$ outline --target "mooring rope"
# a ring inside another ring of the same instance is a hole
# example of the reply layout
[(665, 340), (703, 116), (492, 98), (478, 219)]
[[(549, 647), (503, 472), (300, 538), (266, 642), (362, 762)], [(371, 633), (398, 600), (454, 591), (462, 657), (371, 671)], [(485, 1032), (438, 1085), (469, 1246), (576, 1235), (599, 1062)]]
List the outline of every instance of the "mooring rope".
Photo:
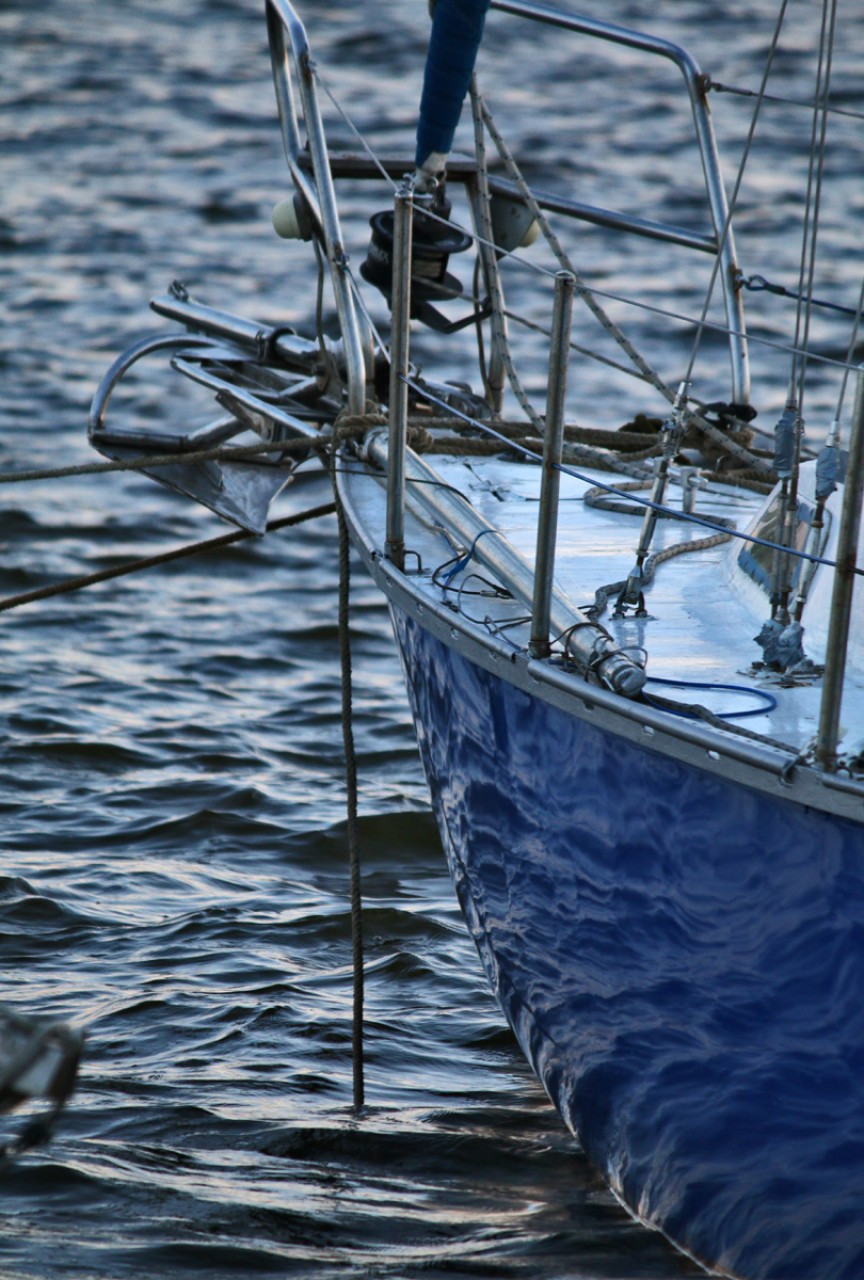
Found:
[[(142, 557), (119, 566), (66, 580), (0, 600), (0, 613), (37, 601), (74, 592), (99, 583), (192, 556), (210, 550), (221, 548), (242, 540), (257, 536), (252, 531), (239, 529), (229, 533), (147, 557)], [(327, 503), (297, 514), (268, 522), (265, 532), (272, 532), (333, 513), (336, 509), (335, 503)]]
[(336, 481), (336, 451), (335, 447), (331, 455), (331, 475), (338, 528), (338, 553), (339, 573), (338, 596), (338, 624), (341, 682), (341, 713), (345, 769), (348, 852), (350, 880), (350, 904), (353, 980), (352, 1049), (353, 1106), (356, 1113), (363, 1109), (365, 1097), (363, 1031), (364, 1007), (364, 964), (361, 867), (359, 850), (357, 770), (353, 726), (352, 668), (350, 638), (350, 542), (344, 510)]
[(34, 482), (115, 472), (142, 471), (157, 467), (207, 461), (231, 461), (254, 460), (254, 456), (270, 452), (285, 453), (289, 455), (320, 451), (328, 447), (327, 441), (313, 437), (278, 441), (262, 441), (242, 446), (220, 446), (199, 450), (180, 450), (158, 454), (140, 454), (127, 459), (69, 465), (61, 467), (4, 472), (0, 473), (0, 484)]
[[(356, 756), (352, 723), (352, 685), (349, 616), (350, 578), (350, 547), (347, 526), (335, 482), (335, 461), (338, 443), (366, 433), (370, 427), (386, 420), (380, 414), (369, 412), (362, 415), (339, 415), (331, 440), (261, 442), (248, 446), (159, 455), (141, 455), (127, 460), (1, 475), (0, 482), (52, 479), (115, 471), (138, 471), (172, 463), (246, 457), (269, 450), (286, 450), (293, 453), (326, 448), (330, 455), (335, 501), (266, 523), (267, 534), (326, 515), (337, 514), (339, 546), (338, 624), (341, 666), (342, 722), (345, 762), (353, 969), (354, 977), (352, 1033), (353, 1103), (356, 1112), (364, 1106), (363, 1023), (364, 987), (361, 876), (359, 853)], [(65, 594), (69, 594), (100, 583), (224, 547), (257, 536), (253, 531), (238, 529), (225, 534), (86, 575), (81, 575), (0, 600), (0, 612)]]

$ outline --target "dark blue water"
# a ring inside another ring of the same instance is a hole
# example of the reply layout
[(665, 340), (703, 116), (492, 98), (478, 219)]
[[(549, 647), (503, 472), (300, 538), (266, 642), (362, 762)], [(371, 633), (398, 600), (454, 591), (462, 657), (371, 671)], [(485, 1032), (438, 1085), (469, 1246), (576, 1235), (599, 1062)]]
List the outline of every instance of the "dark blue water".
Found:
[[(354, 573), (352, 607), (367, 965), (367, 1114), (351, 1116), (351, 983), (336, 611), (335, 529), (329, 521), (1, 615), (0, 622), (0, 839), (0, 945), (4, 998), (31, 1011), (68, 1017), (89, 1032), (80, 1087), (50, 1148), (25, 1159), (0, 1182), (0, 1274), (17, 1277), (386, 1276), (674, 1277), (695, 1273), (660, 1237), (631, 1222), (596, 1177), (528, 1071), (487, 988), (452, 895), (429, 806), (384, 608), (362, 573)], [(203, 300), (269, 321), (307, 322), (315, 305), (303, 252), (274, 239), (268, 211), (287, 192), (261, 10), (244, 3), (7, 3), (0, 10), (0, 359), (3, 472), (90, 461), (84, 427), (92, 391), (116, 352), (150, 326), (145, 301), (179, 277)], [(546, 30), (520, 46), (506, 19), (491, 21), (485, 63), (505, 87), (489, 97), (530, 171), (550, 163), (561, 186), (578, 179), (588, 202), (615, 123), (620, 204), (637, 210), (651, 194), (683, 218), (692, 171), (676, 155), (661, 177), (645, 142), (665, 140), (663, 119), (648, 125), (610, 77), (605, 100), (585, 102), (586, 126), (551, 144), (545, 125), (580, 99), (579, 51)], [(221, 532), (217, 519), (141, 478), (108, 476), (2, 487), (2, 596)], [(427, 23), (424, 4), (310, 4), (306, 21), (325, 81), (380, 151), (409, 153)], [(709, 5), (691, 0), (659, 14), (662, 34), (685, 40), (721, 79), (753, 81), (772, 26), (768, 3), (725, 6), (733, 42)], [(749, 188), (745, 223), (782, 225), (797, 186), (779, 143), (770, 182)], [(155, 426), (198, 413), (193, 396), (153, 386), (139, 412)], [(345, 226), (358, 256), (378, 197), (349, 197)], [(319, 483), (300, 482), (275, 514), (321, 502)], [(638, 1), (613, 6), (616, 21), (647, 23), (658, 6)], [(656, 262), (640, 247), (626, 269), (650, 283)], [(826, 280), (843, 300), (858, 288), (853, 272)], [(471, 352), (454, 343), (451, 372), (468, 373)], [(619, 285), (624, 263), (607, 258), (606, 285)], [(843, 350), (827, 325), (819, 337), (828, 352)], [(766, 400), (781, 403), (785, 384), (778, 374)], [(744, 117), (722, 104), (740, 138)], [(608, 420), (627, 416), (607, 397)]]

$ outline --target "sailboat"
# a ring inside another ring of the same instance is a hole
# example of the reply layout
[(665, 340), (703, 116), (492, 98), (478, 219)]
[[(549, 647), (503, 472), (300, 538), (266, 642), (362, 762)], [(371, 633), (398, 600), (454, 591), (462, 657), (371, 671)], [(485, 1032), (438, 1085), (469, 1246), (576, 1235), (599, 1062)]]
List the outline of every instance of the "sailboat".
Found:
[[(837, 7), (827, 3), (808, 106), (814, 124), (803, 204), (801, 272), (793, 282), (774, 281), (739, 257), (735, 233), (744, 161), (732, 189), (724, 178), (709, 103), (713, 86), (689, 52), (665, 39), (525, 0), (493, 0), (490, 22), (504, 15), (606, 56), (672, 68), (694, 134), (691, 177), (700, 182), (704, 225), (598, 207), (570, 192), (527, 181), (478, 88), (472, 89), (476, 152), (448, 167), (448, 201), (416, 192), (407, 160), (327, 144), (318, 75), (303, 22), (289, 0), (266, 0), (267, 31), (284, 149), (294, 190), (274, 217), (279, 234), (306, 242), (331, 290), (338, 329), (326, 333), (321, 316), (308, 337), (190, 297), (181, 284), (151, 302), (170, 328), (129, 348), (108, 370), (92, 402), (91, 443), (110, 458), (133, 459), (159, 480), (253, 533), (264, 533), (273, 501), (297, 471), (325, 463), (352, 542), (389, 605), (431, 797), (460, 905), (492, 987), (531, 1066), (567, 1124), (625, 1206), (715, 1273), (745, 1280), (859, 1280), (864, 1275), (864, 633), (855, 624), (864, 478), (864, 383), (855, 366), (861, 299), (830, 303), (847, 333), (828, 353), (810, 340), (813, 308), (819, 306), (818, 230), (831, 167), (831, 44)], [(684, 313), (674, 296), (646, 299), (655, 332), (676, 334), (665, 378), (628, 338), (618, 298), (607, 295), (564, 241), (576, 228), (650, 241), (658, 253), (705, 265), (709, 277), (703, 308)], [(117, 386), (140, 362), (167, 353), (174, 371), (214, 394), (219, 413), (201, 427), (168, 433), (114, 422), (109, 404)], [(581, 426), (568, 419), (575, 382), (585, 383), (583, 344), (573, 334), (574, 306), (586, 307), (610, 344), (589, 384), (614, 401), (623, 366), (635, 370), (645, 410), (613, 426)], [(371, 215), (370, 244), (358, 271), (341, 232), (340, 189), (388, 190), (387, 205)], [(790, 333), (748, 334), (744, 302), (748, 288), (792, 296)], [(517, 365), (516, 317), (504, 297), (512, 276), (536, 262), (526, 370)], [(836, 392), (836, 414), (814, 442), (805, 430), (803, 403), (809, 378)], [(472, 388), (447, 372), (452, 345), (475, 343), (478, 381)], [(778, 94), (768, 74), (752, 91), (754, 125)], [(770, 391), (751, 390), (751, 353), (766, 356)], [(775, 424), (760, 426), (755, 409), (778, 401)], [(474, 267), (473, 297), (455, 273), (470, 260)], [(785, 33), (780, 19), (769, 49), (769, 67)], [(386, 337), (374, 307), (389, 309)], [(423, 367), (411, 357), (420, 330)]]

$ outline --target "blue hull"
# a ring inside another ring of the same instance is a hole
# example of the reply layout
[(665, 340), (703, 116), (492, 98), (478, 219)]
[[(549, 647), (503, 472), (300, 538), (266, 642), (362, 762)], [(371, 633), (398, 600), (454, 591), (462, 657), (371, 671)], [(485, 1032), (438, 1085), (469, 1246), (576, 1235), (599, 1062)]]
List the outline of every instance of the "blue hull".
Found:
[(396, 608), (392, 609), (424, 762), (458, 896), (494, 989), (524, 1051), (570, 1128), (630, 1207), (700, 1259), (750, 1280), (862, 1280), (864, 1271), (864, 843), (859, 825), (778, 799), (631, 743), (550, 705), (473, 664)]

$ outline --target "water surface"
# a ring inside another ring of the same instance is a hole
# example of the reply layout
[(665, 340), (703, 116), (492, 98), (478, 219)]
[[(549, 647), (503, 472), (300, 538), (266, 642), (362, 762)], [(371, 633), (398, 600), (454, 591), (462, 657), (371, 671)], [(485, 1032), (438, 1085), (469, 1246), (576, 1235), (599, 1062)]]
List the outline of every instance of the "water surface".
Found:
[[(357, 566), (351, 591), (363, 865), (366, 898), (368, 1113), (351, 1116), (350, 1010), (352, 1008), (336, 611), (337, 568), (332, 520), (4, 614), (0, 621), (0, 942), (5, 996), (25, 1009), (69, 1017), (89, 1030), (79, 1091), (50, 1147), (23, 1160), (0, 1184), (0, 1271), (6, 1276), (49, 1277), (419, 1276), (673, 1278), (696, 1271), (657, 1236), (629, 1220), (585, 1161), (528, 1070), (490, 995), (457, 910), (430, 811), (384, 607)], [(201, 299), (260, 319), (309, 324), (315, 290), (308, 252), (275, 240), (269, 208), (287, 193), (260, 7), (237, 0), (75, 5), (14, 2), (0, 11), (0, 466), (5, 471), (89, 462), (84, 423), (93, 389), (116, 353), (155, 322), (147, 297), (182, 279)], [(518, 37), (510, 19), (491, 19), (482, 63), (492, 104), (530, 176), (601, 202), (601, 169), (610, 161), (620, 206), (638, 211), (655, 199), (663, 217), (692, 216), (695, 166), (671, 111), (649, 120), (630, 94), (630, 61), (618, 54), (600, 92), (581, 87), (595, 56), (546, 28)], [(0, 587), (4, 596), (222, 531), (215, 517), (135, 476), (81, 477), (4, 487)], [(308, 25), (324, 82), (379, 152), (409, 152), (426, 32), (425, 4), (309, 5)], [(753, 86), (772, 29), (766, 2), (724, 6), (646, 1), (585, 6), (595, 14), (685, 40), (721, 80)], [(661, 266), (643, 242), (622, 253), (594, 230), (582, 234), (597, 284), (613, 292), (633, 278), (659, 293), (680, 284), (682, 303), (699, 306), (688, 267)], [(801, 175), (778, 137), (768, 176), (743, 187), (742, 229), (790, 231), (782, 272), (795, 274), (791, 229)], [(608, 426), (645, 403), (619, 375), (579, 374), (577, 411)], [(137, 411), (148, 423), (190, 420), (196, 398), (157, 379)], [(368, 218), (389, 194), (348, 194), (345, 237), (360, 260)], [(515, 273), (510, 301), (544, 318), (531, 275)], [(315, 479), (296, 484), (275, 514), (322, 500)], [(473, 376), (468, 342), (454, 341), (445, 361), (451, 376)], [(739, 100), (721, 99), (717, 117), (740, 139), (747, 123)], [(852, 32), (837, 71), (860, 110)], [(819, 283), (833, 298), (856, 293), (854, 274), (827, 270)], [(663, 376), (681, 376), (693, 330), (682, 327)], [(783, 369), (772, 369), (763, 404), (777, 407), (785, 392)], [(825, 351), (842, 353), (842, 341), (826, 320), (815, 322)], [(837, 385), (816, 387), (816, 431)], [(786, 58), (794, 87), (809, 37)], [(335, 136), (350, 143), (349, 125), (327, 104)], [(825, 232), (847, 246), (832, 206)], [(638, 336), (652, 346), (652, 323), (636, 317)], [(429, 339), (418, 335), (418, 359), (432, 359)], [(549, 131), (579, 107), (579, 124)], [(770, 274), (759, 251), (748, 269)]]

